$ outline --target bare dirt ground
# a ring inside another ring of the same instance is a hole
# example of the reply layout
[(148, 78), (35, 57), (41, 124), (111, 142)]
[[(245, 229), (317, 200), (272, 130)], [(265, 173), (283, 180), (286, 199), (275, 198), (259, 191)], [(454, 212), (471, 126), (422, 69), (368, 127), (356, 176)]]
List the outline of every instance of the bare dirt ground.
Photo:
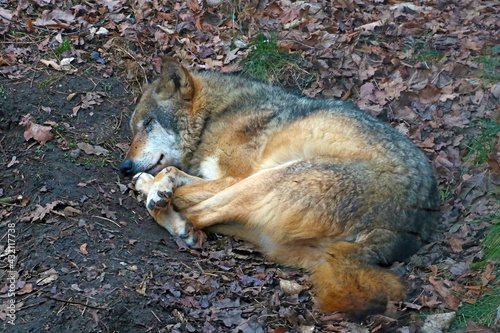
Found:
[[(52, 1), (17, 2), (0, 1), (0, 171), (0, 328), (9, 332), (384, 332), (427, 332), (424, 322), (439, 323), (434, 314), (462, 318), (449, 329), (461, 332), (494, 332), (494, 325), (479, 324), (459, 312), (498, 288), (498, 262), (485, 260), (484, 237), (499, 220), (498, 190), (500, 163), (498, 132), (486, 132), (498, 125), (500, 92), (499, 4), (493, 1), (425, 2), (425, 6), (393, 7), (396, 2), (343, 1), (305, 6), (299, 2), (250, 1), (246, 4), (220, 1), (196, 2), (97, 1), (83, 5)], [(309, 96), (350, 99), (371, 114), (381, 117), (409, 136), (425, 152), (436, 173), (442, 199), (442, 216), (434, 241), (404, 263), (395, 263), (390, 269), (403, 278), (409, 290), (406, 302), (388, 305), (386, 313), (355, 320), (340, 314), (321, 314), (315, 309), (307, 273), (270, 263), (246, 243), (212, 234), (203, 251), (190, 250), (153, 221), (117, 168), (130, 142), (128, 123), (142, 84), (154, 78), (159, 56), (170, 53), (194, 68), (240, 73), (260, 31), (278, 32), (281, 50), (300, 56), (301, 62), (284, 64), (274, 81)], [(63, 36), (30, 27), (80, 32), (73, 36)], [(31, 129), (20, 124), (27, 114), (31, 114)], [(449, 320), (441, 324), (441, 331), (450, 328)], [(70, 66), (63, 61), (72, 58)]]

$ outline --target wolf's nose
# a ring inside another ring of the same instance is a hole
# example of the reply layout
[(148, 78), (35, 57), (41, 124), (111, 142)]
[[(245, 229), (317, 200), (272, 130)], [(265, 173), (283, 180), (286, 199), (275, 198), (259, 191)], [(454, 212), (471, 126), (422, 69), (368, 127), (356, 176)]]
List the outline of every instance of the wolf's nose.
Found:
[(119, 168), (122, 173), (126, 175), (131, 175), (133, 171), (133, 164), (131, 160), (130, 159), (126, 159), (120, 164)]

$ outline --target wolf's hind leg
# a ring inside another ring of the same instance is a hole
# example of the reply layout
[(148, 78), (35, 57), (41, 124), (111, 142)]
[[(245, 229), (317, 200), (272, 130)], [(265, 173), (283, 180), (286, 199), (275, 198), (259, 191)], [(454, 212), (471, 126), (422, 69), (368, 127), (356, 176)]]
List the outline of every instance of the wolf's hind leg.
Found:
[(199, 229), (195, 229), (190, 221), (180, 213), (174, 211), (171, 206), (164, 207), (166, 208), (156, 207), (148, 210), (158, 224), (168, 230), (171, 235), (180, 237), (190, 248), (201, 248), (206, 238), (205, 233)]
[(175, 191), (172, 199), (172, 203), (176, 210), (181, 211), (185, 209), (208, 199), (225, 189), (237, 183), (240, 179), (229, 177), (224, 178), (194, 183), (179, 187)]
[(230, 186), (204, 201), (179, 211), (194, 223), (195, 228), (203, 229), (221, 223), (230, 221), (242, 224), (249, 228), (257, 228), (272, 238), (272, 242), (286, 243), (298, 239), (324, 238), (337, 235), (342, 232), (341, 220), (330, 206), (340, 205), (339, 200), (341, 191), (348, 191), (349, 184), (336, 185), (337, 178), (346, 178), (350, 175), (341, 174), (335, 170), (324, 170), (324, 166), (306, 161), (300, 161), (261, 171)]

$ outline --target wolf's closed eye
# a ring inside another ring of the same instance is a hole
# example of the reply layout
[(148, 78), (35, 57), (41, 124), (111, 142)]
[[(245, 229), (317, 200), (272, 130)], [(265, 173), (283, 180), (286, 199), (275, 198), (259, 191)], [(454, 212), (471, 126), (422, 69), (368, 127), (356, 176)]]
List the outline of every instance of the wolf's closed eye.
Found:
[(145, 127), (149, 127), (147, 126), (151, 125), (151, 123), (153, 119), (154, 118), (148, 118), (143, 122), (143, 126)]

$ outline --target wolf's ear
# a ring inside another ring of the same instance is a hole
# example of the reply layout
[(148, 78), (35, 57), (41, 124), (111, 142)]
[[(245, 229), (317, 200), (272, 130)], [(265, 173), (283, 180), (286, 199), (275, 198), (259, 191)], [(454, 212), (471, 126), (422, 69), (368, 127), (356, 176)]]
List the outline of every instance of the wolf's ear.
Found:
[(168, 99), (178, 91), (184, 100), (190, 100), (193, 98), (194, 90), (194, 86), (193, 79), (189, 71), (178, 62), (178, 61), (171, 57), (164, 57), (162, 60), (162, 65), (159, 85), (157, 88), (157, 93), (164, 99)]

